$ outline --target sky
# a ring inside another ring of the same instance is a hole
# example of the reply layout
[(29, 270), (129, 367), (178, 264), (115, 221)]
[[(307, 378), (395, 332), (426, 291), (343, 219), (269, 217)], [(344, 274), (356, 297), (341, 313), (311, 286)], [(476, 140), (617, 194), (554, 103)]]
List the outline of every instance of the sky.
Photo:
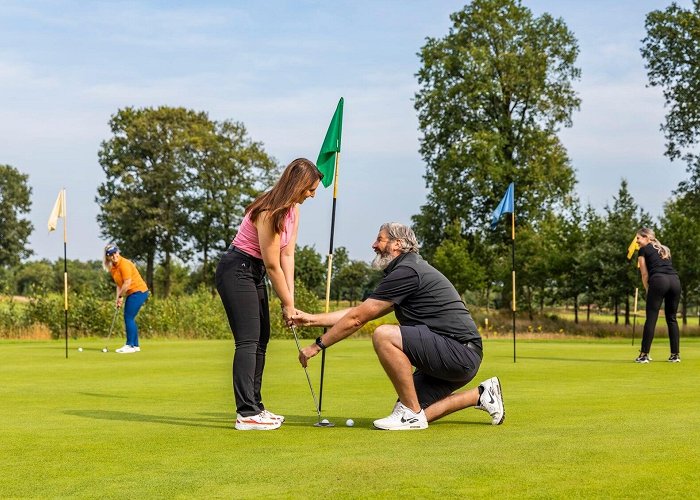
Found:
[[(109, 118), (124, 107), (178, 106), (209, 113), (209, 119), (242, 121), (251, 139), (262, 143), (266, 152), (283, 165), (300, 156), (315, 160), (339, 97), (345, 100), (334, 247), (345, 246), (352, 259), (369, 261), (373, 256), (371, 245), (381, 224), (390, 220), (409, 224), (426, 199), (425, 164), (419, 154), (420, 134), (414, 103), (420, 59), (417, 54), (428, 38), (445, 37), (451, 25), (449, 14), (462, 9), (466, 3), (452, 0), (224, 1), (75, 1), (1, 0), (0, 5), (0, 164), (9, 164), (28, 176), (32, 194), (32, 259), (57, 259), (63, 256), (62, 227), (49, 235), (46, 222), (61, 187), (67, 190), (68, 259), (99, 260), (106, 242), (95, 219), (99, 211), (95, 198), (104, 177), (96, 156), (102, 141), (110, 139)], [(656, 218), (680, 181), (687, 177), (683, 163), (667, 161), (660, 127), (665, 113), (661, 90), (649, 88), (640, 51), (646, 13), (669, 6), (671, 0), (522, 0), (535, 16), (546, 12), (563, 20), (578, 40), (582, 78), (574, 84), (583, 104), (573, 116), (573, 126), (559, 133), (577, 176), (576, 192), (584, 205), (589, 203), (600, 212), (613, 203), (623, 178), (638, 205)], [(313, 246), (323, 256), (329, 251), (332, 189), (319, 189), (317, 197), (302, 204), (298, 244)], [(679, 0), (679, 6), (690, 8), (691, 0)]]

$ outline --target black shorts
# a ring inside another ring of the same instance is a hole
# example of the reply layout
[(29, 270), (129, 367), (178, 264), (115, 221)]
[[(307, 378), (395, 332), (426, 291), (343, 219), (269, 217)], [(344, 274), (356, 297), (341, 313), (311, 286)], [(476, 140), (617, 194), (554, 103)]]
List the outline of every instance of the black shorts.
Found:
[(416, 391), (421, 408), (425, 408), (446, 397), (472, 380), (476, 375), (481, 363), (481, 359), (477, 352), (451, 338), (434, 333), (425, 324), (415, 326), (400, 326), (403, 346), (403, 351), (416, 369), (413, 376)]

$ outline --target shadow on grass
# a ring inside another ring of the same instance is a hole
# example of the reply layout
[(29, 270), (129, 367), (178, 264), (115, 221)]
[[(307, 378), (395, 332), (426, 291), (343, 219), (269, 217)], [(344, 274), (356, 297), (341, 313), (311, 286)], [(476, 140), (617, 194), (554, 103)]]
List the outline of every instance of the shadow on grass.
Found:
[(115, 398), (126, 399), (130, 397), (126, 396), (123, 396), (111, 394), (99, 393), (79, 392), (77, 393), (86, 396), (94, 397), (107, 398)]
[[(628, 359), (622, 360), (598, 359), (592, 358), (588, 359), (580, 358), (549, 357), (545, 356), (517, 356), (517, 360), (521, 360), (525, 359), (532, 360), (558, 361), (567, 362), (591, 362), (595, 363), (616, 364), (628, 364), (633, 362), (633, 359), (629, 360)], [(509, 357), (512, 359), (512, 356)]]
[(68, 415), (101, 420), (110, 420), (132, 422), (143, 422), (172, 425), (191, 427), (205, 427), (223, 429), (233, 429), (233, 422), (229, 415), (221, 416), (209, 416), (204, 418), (192, 417), (181, 417), (141, 414), (137, 413), (118, 411), (94, 410), (67, 410), (63, 412)]

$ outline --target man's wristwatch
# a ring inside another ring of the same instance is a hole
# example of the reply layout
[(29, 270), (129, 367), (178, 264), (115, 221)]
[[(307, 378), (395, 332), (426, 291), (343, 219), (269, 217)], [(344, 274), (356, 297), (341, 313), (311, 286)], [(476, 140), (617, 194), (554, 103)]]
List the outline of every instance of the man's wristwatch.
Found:
[(322, 350), (326, 350), (326, 346), (322, 341), (320, 336), (316, 338), (315, 342), (318, 347)]

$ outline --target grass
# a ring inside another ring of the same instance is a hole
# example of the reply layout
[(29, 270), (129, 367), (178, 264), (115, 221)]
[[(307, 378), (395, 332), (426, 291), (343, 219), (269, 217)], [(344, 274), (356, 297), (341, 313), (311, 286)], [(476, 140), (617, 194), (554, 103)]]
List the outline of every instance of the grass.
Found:
[[(275, 432), (238, 432), (231, 428), (235, 414), (230, 387), (231, 341), (145, 341), (142, 353), (126, 356), (100, 352), (104, 340), (81, 340), (82, 353), (74, 340), (65, 360), (62, 341), (2, 341), (1, 390), (0, 489), (3, 497), (200, 498), (472, 498), (501, 497), (557, 498), (586, 497), (697, 497), (696, 464), (700, 463), (697, 388), (700, 371), (700, 340), (682, 339), (682, 364), (666, 363), (667, 339), (657, 337), (649, 366), (632, 363), (638, 347), (625, 340), (519, 341), (517, 363), (513, 363), (513, 344), (505, 339), (485, 339), (486, 357), (476, 381), (498, 374), (503, 386), (507, 417), (503, 426), (493, 427), (487, 414), (471, 409), (455, 413), (419, 432), (384, 432), (371, 429), (372, 420), (389, 414), (395, 394), (374, 356), (369, 339), (350, 339), (328, 350), (322, 414), (337, 425), (329, 429), (312, 427), (317, 417), (303, 370), (298, 366), (294, 341), (277, 339), (270, 344), (264, 389), (267, 408), (287, 416), (287, 422)], [(318, 393), (319, 359), (315, 358), (309, 371)], [(354, 418), (355, 428), (344, 427), (345, 419)]]

